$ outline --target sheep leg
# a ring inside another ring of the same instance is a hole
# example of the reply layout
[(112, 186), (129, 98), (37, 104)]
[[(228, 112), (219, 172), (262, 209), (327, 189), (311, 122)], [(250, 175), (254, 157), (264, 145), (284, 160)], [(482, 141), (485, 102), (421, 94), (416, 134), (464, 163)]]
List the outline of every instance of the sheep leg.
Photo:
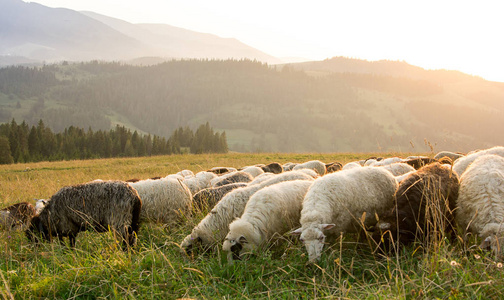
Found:
[(75, 248), (76, 238), (77, 234), (70, 234), (69, 236), (69, 240), (70, 246), (71, 248)]

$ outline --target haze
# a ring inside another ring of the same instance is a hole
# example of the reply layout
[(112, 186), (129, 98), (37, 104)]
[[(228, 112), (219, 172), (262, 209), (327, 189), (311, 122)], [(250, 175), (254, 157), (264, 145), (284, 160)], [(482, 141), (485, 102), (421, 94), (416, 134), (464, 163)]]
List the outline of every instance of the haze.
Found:
[(162, 23), (197, 31), (215, 34), (222, 37), (235, 38), (253, 47), (279, 58), (319, 60), (336, 56), (343, 56), (371, 60), (400, 60), (429, 69), (449, 69), (483, 77), (488, 80), (504, 82), (504, 60), (502, 56), (504, 49), (501, 36), (504, 20), (501, 16), (504, 6), (500, 1), (334, 1), (269, 1), (259, 0), (251, 2), (231, 1), (206, 1), (202, 0), (180, 1), (150, 0), (139, 1), (125, 0), (71, 0), (40, 0), (35, 2), (51, 7), (62, 7), (82, 11), (90, 11), (124, 20), (133, 23)]

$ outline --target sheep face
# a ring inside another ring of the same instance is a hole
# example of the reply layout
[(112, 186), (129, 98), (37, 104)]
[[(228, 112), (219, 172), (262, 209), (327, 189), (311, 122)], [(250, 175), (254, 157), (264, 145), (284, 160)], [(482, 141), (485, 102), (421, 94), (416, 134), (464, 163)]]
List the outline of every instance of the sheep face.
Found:
[(314, 263), (320, 259), (324, 245), (326, 237), (323, 232), (332, 228), (336, 225), (334, 224), (319, 224), (305, 229), (301, 228), (296, 230), (291, 233), (295, 235), (300, 234), (300, 240), (304, 245), (307, 251), (308, 255), (308, 259), (310, 263)]
[(236, 238), (237, 239), (227, 236), (223, 244), (223, 250), (229, 253), (227, 254), (228, 262), (232, 264), (233, 260), (239, 260), (242, 253), (244, 249), (246, 250), (252, 247), (248, 246), (250, 245), (245, 237), (245, 236), (241, 235), (240, 237)]
[(210, 249), (210, 247), (206, 242), (205, 244), (204, 240), (200, 237), (196, 235), (192, 234), (186, 237), (183, 241), (180, 246), (181, 248), (187, 255), (192, 257), (194, 255), (198, 253), (204, 253)]

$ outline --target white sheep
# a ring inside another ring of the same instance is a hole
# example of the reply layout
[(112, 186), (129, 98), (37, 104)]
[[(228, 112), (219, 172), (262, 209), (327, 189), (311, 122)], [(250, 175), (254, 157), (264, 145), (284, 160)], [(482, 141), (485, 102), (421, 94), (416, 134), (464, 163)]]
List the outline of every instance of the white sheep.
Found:
[(311, 169), (315, 171), (321, 176), (322, 176), (326, 174), (326, 170), (325, 163), (322, 162), (318, 160), (313, 160), (307, 162), (296, 165), (292, 170), (307, 169)]
[(312, 177), (313, 178), (318, 178), (319, 176), (319, 175), (315, 170), (311, 169), (310, 169), (302, 168), (304, 169), (299, 169), (295, 171), (297, 172), (301, 172), (306, 174)]
[(504, 158), (497, 155), (483, 155), (474, 160), (460, 178), (459, 196), (457, 201), (456, 220), (460, 227), (467, 232), (471, 232), (476, 234), (483, 239), (482, 248), (490, 248), (499, 257), (504, 251)]
[(185, 215), (189, 214), (192, 208), (192, 194), (183, 182), (172, 178), (165, 178), (156, 180), (149, 179), (127, 184), (136, 189), (142, 200), (141, 220), (157, 222), (164, 224), (171, 225), (179, 221)]
[(374, 162), (371, 166), (382, 166), (389, 165), (395, 163), (404, 161), (403, 160), (403, 159), (399, 157), (389, 157), (391, 158), (386, 158), (382, 160)]
[(241, 171), (237, 171), (233, 172), (227, 173), (211, 180), (211, 185), (212, 187), (216, 187), (232, 183), (241, 182), (243, 182), (247, 183), (252, 181), (253, 180), (253, 176), (248, 173)]
[(404, 163), (395, 163), (391, 164), (382, 166), (379, 167), (387, 170), (390, 172), (395, 176), (399, 176), (412, 171), (415, 171), (416, 169), (408, 164)]
[(350, 162), (346, 164), (345, 164), (342, 169), (343, 170), (347, 170), (355, 168), (360, 168), (363, 166), (358, 162)]
[(438, 160), (444, 157), (448, 157), (449, 158), (453, 161), (454, 161), (459, 158), (464, 156), (463, 154), (451, 152), (449, 151), (442, 151), (438, 153), (433, 158)]
[(267, 172), (264, 173), (254, 178), (254, 180), (249, 183), (249, 185), (253, 185), (261, 183), (275, 176), (276, 176), (276, 174)]
[(310, 263), (320, 258), (326, 235), (334, 237), (345, 232), (356, 232), (361, 226), (361, 219), (365, 213), (364, 225), (368, 226), (376, 224), (375, 215), (383, 213), (391, 209), (393, 205), (393, 197), (398, 185), (393, 175), (388, 171), (382, 168), (370, 167), (361, 167), (329, 174), (315, 180), (304, 199), (300, 222), (302, 227), (291, 233), (299, 235), (307, 250)]
[(211, 181), (216, 178), (218, 177), (215, 173), (203, 171), (198, 173), (192, 177), (186, 178), (183, 179), (184, 184), (188, 187), (191, 192), (192, 195), (194, 195), (201, 190), (207, 188), (211, 187)]
[(312, 177), (302, 172), (291, 171), (278, 174), (272, 178), (262, 183), (233, 190), (224, 196), (204, 218), (199, 223), (183, 241), (180, 246), (189, 253), (193, 248), (198, 247), (207, 248), (213, 244), (223, 241), (228, 231), (228, 225), (236, 218), (241, 216), (248, 200), (253, 194), (263, 188), (283, 181), (300, 180), (313, 180)]
[(185, 178), (188, 177), (192, 177), (196, 175), (190, 170), (184, 169), (186, 170), (182, 170), (176, 173), (176, 175), (179, 175)]
[(453, 171), (459, 175), (460, 178), (464, 172), (471, 163), (479, 157), (489, 154), (493, 154), (497, 155), (502, 156), (504, 157), (504, 147), (500, 146), (496, 146), (488, 149), (478, 151), (459, 158), (453, 163)]
[(249, 166), (244, 168), (240, 171), (248, 173), (254, 178), (264, 173), (264, 171), (261, 167), (255, 166)]
[(282, 166), (284, 172), (288, 171), (292, 171), (293, 168), (297, 165), (299, 164), (297, 163), (288, 162), (286, 163)]
[(229, 231), (223, 244), (223, 250), (228, 252), (228, 261), (232, 261), (233, 257), (238, 258), (241, 254), (262, 248), (269, 243), (271, 239), (281, 236), (294, 228), (299, 226), (299, 222), (303, 199), (313, 182), (312, 180), (297, 180), (278, 183), (260, 190), (253, 195), (247, 203), (241, 217), (233, 221), (229, 226)]

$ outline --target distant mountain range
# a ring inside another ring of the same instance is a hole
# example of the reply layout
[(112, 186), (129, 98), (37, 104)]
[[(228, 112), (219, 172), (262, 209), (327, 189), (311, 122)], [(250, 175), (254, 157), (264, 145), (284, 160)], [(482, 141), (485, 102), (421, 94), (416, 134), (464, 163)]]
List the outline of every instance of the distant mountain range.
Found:
[(281, 63), (281, 60), (262, 52), (235, 39), (228, 39), (209, 34), (196, 32), (163, 24), (133, 24), (120, 20), (90, 12), (78, 12), (73, 10), (61, 8), (51, 8), (35, 3), (26, 3), (20, 0), (0, 0), (0, 65), (20, 64), (24, 63), (74, 61), (105, 60), (126, 61), (143, 57), (159, 57), (163, 59), (192, 58), (225, 59), (247, 59), (256, 60), (272, 64)]

